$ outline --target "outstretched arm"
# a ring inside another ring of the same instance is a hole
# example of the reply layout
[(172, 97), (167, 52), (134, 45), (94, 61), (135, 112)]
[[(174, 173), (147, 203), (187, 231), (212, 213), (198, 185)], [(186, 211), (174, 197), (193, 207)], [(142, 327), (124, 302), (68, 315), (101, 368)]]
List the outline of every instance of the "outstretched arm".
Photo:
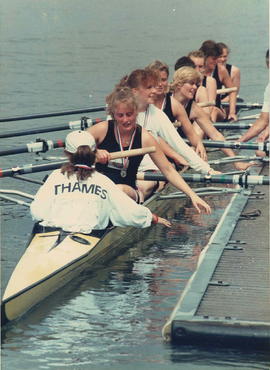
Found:
[(241, 139), (237, 140), (241, 142), (246, 142), (260, 134), (263, 130), (267, 128), (269, 124), (269, 112), (261, 112), (260, 116), (259, 117), (246, 133), (239, 138)]
[(143, 146), (156, 146), (156, 151), (150, 154), (151, 158), (156, 165), (168, 180), (171, 184), (181, 191), (185, 193), (191, 200), (196, 210), (200, 213), (202, 208), (207, 214), (210, 214), (211, 210), (210, 206), (197, 195), (189, 186), (185, 181), (173, 167), (169, 162), (160, 148), (159, 145), (152, 135), (145, 130), (143, 130)]

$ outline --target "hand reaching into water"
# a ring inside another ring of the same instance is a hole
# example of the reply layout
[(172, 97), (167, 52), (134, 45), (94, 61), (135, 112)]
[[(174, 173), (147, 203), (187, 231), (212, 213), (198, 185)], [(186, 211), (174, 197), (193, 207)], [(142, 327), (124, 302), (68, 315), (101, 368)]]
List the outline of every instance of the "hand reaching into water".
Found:
[(155, 224), (161, 224), (169, 228), (172, 226), (171, 222), (164, 218), (160, 217), (153, 213), (152, 216), (152, 223)]
[(199, 214), (200, 214), (202, 209), (206, 214), (211, 214), (211, 210), (210, 206), (195, 193), (190, 198), (192, 202), (194, 207), (195, 207)]

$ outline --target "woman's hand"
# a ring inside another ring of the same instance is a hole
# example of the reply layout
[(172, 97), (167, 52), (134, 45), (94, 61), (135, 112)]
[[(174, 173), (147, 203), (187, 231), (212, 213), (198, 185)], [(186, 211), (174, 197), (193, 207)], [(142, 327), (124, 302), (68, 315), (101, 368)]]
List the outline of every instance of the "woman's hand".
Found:
[(110, 154), (107, 150), (99, 149), (96, 152), (96, 162), (104, 164), (108, 162), (110, 159)]
[(209, 205), (204, 201), (195, 193), (190, 198), (192, 202), (194, 207), (195, 207), (199, 214), (200, 212), (201, 214), (201, 210), (204, 210), (206, 214), (210, 214), (211, 213), (211, 209)]
[(158, 218), (157, 223), (160, 224), (161, 224), (169, 228), (172, 226), (171, 222), (166, 219), (159, 217)]
[(228, 121), (230, 121), (237, 122), (238, 120), (238, 118), (236, 114), (234, 113), (230, 113), (228, 116)]
[(208, 172), (207, 175), (218, 175), (223, 173), (221, 171), (217, 171), (211, 168)]
[(240, 171), (244, 171), (247, 170), (247, 169), (255, 164), (252, 160), (251, 162), (235, 162), (234, 165), (235, 169)]
[(195, 149), (195, 152), (205, 161), (207, 161), (207, 154), (204, 146), (201, 141), (200, 143), (198, 143)]
[(161, 217), (160, 217), (154, 213), (152, 213), (152, 224), (161, 224), (165, 226), (170, 228), (172, 226), (170, 222), (169, 220), (168, 222), (168, 220)]

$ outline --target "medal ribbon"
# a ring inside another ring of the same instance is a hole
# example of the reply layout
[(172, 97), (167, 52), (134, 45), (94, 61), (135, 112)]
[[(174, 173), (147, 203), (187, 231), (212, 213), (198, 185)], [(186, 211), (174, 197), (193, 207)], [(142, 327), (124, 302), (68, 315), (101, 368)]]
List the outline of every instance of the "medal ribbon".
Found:
[[(122, 151), (124, 151), (120, 134), (118, 127), (119, 126), (116, 126), (118, 138), (120, 149)], [(128, 164), (128, 157), (124, 157), (126, 158), (122, 158), (123, 169), (126, 170), (127, 170)], [(129, 146), (128, 150), (130, 150), (133, 144), (134, 139), (136, 131), (136, 127), (132, 135)]]

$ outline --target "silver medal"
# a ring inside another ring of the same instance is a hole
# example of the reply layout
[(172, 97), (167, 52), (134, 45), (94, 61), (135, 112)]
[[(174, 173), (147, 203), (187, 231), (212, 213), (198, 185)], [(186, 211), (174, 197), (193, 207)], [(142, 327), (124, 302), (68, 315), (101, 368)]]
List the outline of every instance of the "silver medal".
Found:
[(122, 171), (121, 169), (120, 175), (121, 173), (121, 177), (123, 177), (123, 178), (127, 176), (127, 172), (124, 168)]

